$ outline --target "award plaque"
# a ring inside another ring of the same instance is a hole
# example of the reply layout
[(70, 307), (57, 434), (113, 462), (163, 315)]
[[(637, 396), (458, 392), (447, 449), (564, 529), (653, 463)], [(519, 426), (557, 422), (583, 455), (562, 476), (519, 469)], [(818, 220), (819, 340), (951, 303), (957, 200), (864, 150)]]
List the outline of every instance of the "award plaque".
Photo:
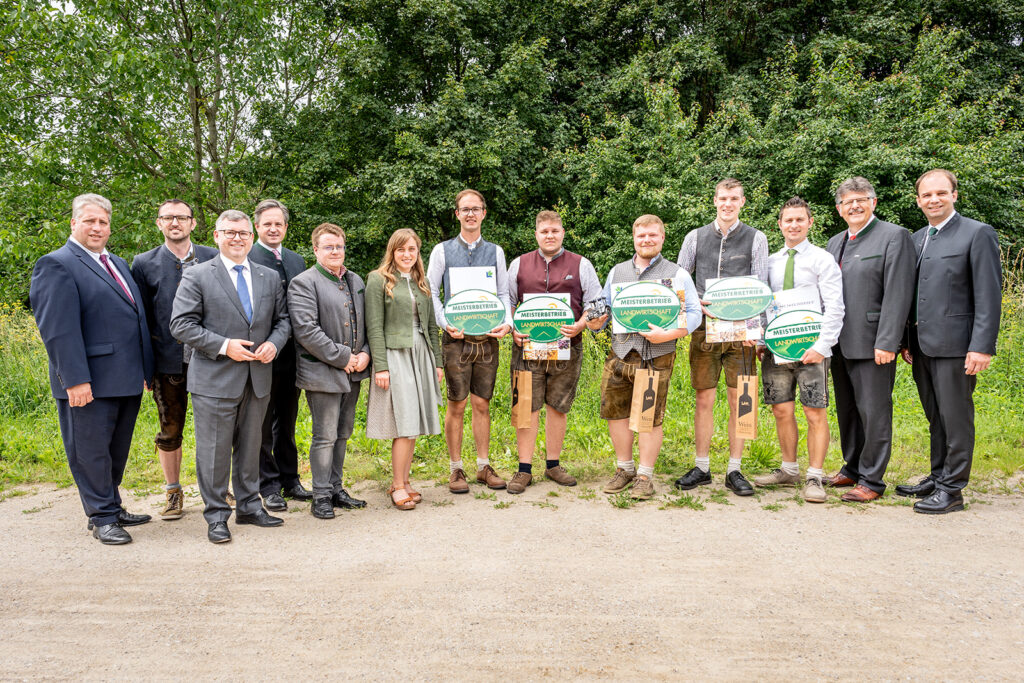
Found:
[(483, 290), (462, 290), (451, 298), (444, 306), (444, 314), (448, 324), (468, 335), (484, 335), (499, 326), (505, 321), (506, 313), (504, 306), (496, 294)]
[(745, 320), (759, 316), (773, 300), (773, 293), (767, 284), (752, 276), (730, 277), (709, 281), (703, 299), (708, 302), (705, 306), (714, 316), (724, 320), (733, 321)]
[(811, 310), (792, 310), (783, 313), (773, 319), (767, 326), (764, 337), (765, 344), (775, 356), (785, 361), (792, 362), (800, 361), (803, 355), (819, 338), (823, 317), (821, 313)]
[(513, 316), (513, 324), (517, 333), (527, 336), (532, 342), (547, 343), (556, 341), (562, 338), (561, 327), (575, 323), (572, 308), (560, 298), (540, 295), (532, 297), (523, 301), (517, 308)]
[(613, 296), (611, 304), (612, 318), (627, 332), (649, 332), (651, 325), (674, 331), (679, 325), (680, 301), (678, 294), (669, 287), (656, 282), (636, 282), (625, 286)]

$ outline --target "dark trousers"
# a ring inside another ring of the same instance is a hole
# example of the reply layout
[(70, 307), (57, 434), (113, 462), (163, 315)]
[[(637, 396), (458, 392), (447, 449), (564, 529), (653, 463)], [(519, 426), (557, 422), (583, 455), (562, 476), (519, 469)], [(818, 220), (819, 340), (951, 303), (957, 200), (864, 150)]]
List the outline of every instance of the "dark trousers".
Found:
[(92, 523), (100, 526), (116, 522), (122, 509), (122, 502), (118, 490), (129, 454), (133, 432), (141, 401), (140, 394), (126, 397), (97, 398), (85, 406), (71, 407), (67, 399), (56, 399), (61, 434), (70, 470), (76, 483), (85, 513)]
[(950, 492), (960, 491), (967, 485), (972, 464), (975, 436), (973, 394), (977, 380), (976, 375), (966, 375), (964, 366), (965, 357), (942, 358), (927, 356), (919, 348), (916, 332), (911, 332), (912, 370), (924, 411), (929, 422), (930, 440), (930, 475), (937, 488)]
[(891, 455), (892, 439), (892, 396), (896, 373), (896, 362), (876, 366), (874, 359), (846, 359), (836, 344), (833, 350), (832, 374), (841, 447), (845, 463), (841, 473), (862, 485), (881, 494), (886, 488), (883, 478)]
[(259, 464), (260, 478), (260, 493), (265, 496), (280, 492), (282, 488), (290, 488), (299, 482), (295, 428), (301, 390), (295, 386), (295, 364), (289, 364), (280, 369), (275, 366), (269, 403), (262, 427), (262, 439)]

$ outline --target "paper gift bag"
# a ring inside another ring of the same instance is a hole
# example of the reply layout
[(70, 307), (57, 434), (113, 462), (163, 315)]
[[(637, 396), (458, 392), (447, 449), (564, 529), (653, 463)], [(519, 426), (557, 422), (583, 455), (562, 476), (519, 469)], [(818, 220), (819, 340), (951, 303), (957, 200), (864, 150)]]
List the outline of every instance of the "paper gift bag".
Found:
[(512, 378), (511, 425), (517, 429), (530, 427), (532, 412), (532, 375), (531, 371), (513, 371)]
[(628, 428), (637, 433), (647, 433), (652, 431), (654, 424), (655, 406), (657, 401), (658, 381), (659, 375), (658, 371), (641, 368), (636, 370)]
[(737, 403), (736, 407), (737, 421), (736, 437), (744, 439), (754, 439), (757, 435), (758, 399), (758, 375), (738, 375), (737, 380)]

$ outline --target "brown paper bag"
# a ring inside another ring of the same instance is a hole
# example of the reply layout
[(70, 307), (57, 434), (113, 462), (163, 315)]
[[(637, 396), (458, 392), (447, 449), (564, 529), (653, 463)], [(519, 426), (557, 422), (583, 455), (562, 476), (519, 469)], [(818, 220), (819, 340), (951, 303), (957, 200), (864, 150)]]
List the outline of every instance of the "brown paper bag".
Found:
[(737, 426), (736, 437), (744, 439), (755, 439), (757, 435), (758, 405), (758, 375), (738, 375), (737, 380), (737, 404), (736, 408), (737, 420)]
[(531, 425), (532, 409), (532, 375), (531, 371), (513, 371), (512, 376), (511, 424), (515, 429), (526, 428)]
[(657, 400), (658, 383), (659, 375), (658, 371), (641, 368), (635, 371), (634, 386), (628, 428), (637, 433), (647, 433), (653, 430), (655, 407)]

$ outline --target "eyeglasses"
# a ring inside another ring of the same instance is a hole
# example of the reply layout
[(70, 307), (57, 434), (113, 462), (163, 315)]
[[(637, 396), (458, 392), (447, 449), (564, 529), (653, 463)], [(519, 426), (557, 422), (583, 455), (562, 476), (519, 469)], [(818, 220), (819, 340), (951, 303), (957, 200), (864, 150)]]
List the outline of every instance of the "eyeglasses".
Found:
[(840, 205), (846, 207), (854, 206), (859, 205), (869, 205), (874, 198), (870, 197), (860, 197), (856, 198), (852, 198), (841, 202)]
[(324, 245), (319, 247), (318, 245), (317, 250), (322, 251), (329, 253), (338, 252), (344, 252), (345, 250), (344, 245)]
[(238, 238), (243, 239), (247, 239), (251, 237), (253, 233), (250, 231), (228, 230), (220, 230), (219, 232), (225, 237), (229, 239), (234, 239)]
[(458, 213), (461, 215), (472, 215), (481, 214), (486, 210), (482, 207), (476, 206), (478, 207), (465, 207), (457, 209)]
[(186, 223), (194, 219), (192, 216), (182, 215), (162, 215), (157, 217), (158, 221), (163, 224), (168, 225), (176, 221), (180, 223)]

